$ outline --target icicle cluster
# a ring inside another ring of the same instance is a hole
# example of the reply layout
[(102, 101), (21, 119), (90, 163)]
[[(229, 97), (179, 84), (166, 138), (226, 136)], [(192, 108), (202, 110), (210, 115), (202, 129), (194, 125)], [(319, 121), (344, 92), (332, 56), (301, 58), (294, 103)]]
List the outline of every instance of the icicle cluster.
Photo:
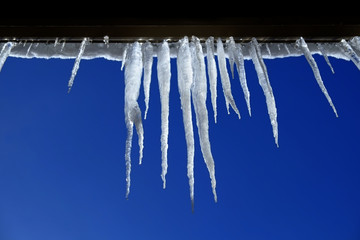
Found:
[[(103, 43), (91, 43), (90, 38), (84, 38), (80, 44), (61, 42), (57, 38), (53, 46), (46, 44), (21, 44), (14, 42), (2, 43), (0, 55), (0, 72), (8, 56), (28, 58), (74, 58), (75, 62), (68, 83), (68, 91), (70, 92), (80, 65), (81, 59), (90, 59), (98, 57), (121, 61), (121, 70), (125, 69), (125, 91), (124, 95), (125, 103), (124, 109), (127, 134), (125, 150), (126, 180), (126, 199), (130, 194), (131, 154), (132, 141), (134, 125), (138, 136), (139, 154), (139, 164), (142, 164), (143, 152), (144, 131), (142, 123), (142, 114), (138, 101), (141, 85), (143, 85), (145, 106), (144, 119), (146, 119), (149, 105), (153, 58), (157, 56), (157, 76), (160, 94), (161, 110), (161, 176), (163, 183), (163, 188), (166, 188), (166, 177), (168, 166), (169, 104), (171, 73), (170, 58), (176, 58), (178, 92), (180, 96), (187, 149), (187, 169), (192, 207), (194, 207), (194, 157), (195, 149), (192, 110), (193, 105), (202, 154), (208, 170), (215, 203), (217, 200), (215, 170), (215, 165), (210, 144), (207, 102), (207, 88), (208, 81), (210, 92), (215, 124), (217, 120), (217, 89), (219, 78), (222, 88), (228, 113), (230, 114), (230, 106), (240, 120), (241, 116), (232, 93), (230, 77), (234, 78), (234, 65), (237, 71), (247, 107), (249, 116), (251, 116), (250, 95), (247, 83), (244, 60), (252, 60), (257, 74), (259, 84), (263, 91), (276, 146), (279, 146), (278, 137), (277, 108), (267, 69), (264, 60), (275, 58), (293, 56), (305, 56), (314, 74), (315, 79), (334, 112), (338, 116), (336, 109), (320, 75), (320, 71), (312, 54), (321, 54), (325, 59), (332, 72), (334, 72), (328, 56), (351, 60), (360, 71), (360, 37), (354, 37), (348, 41), (344, 39), (337, 43), (308, 43), (301, 37), (294, 43), (259, 43), (255, 37), (249, 43), (236, 43), (232, 36), (224, 41), (220, 38), (215, 39), (211, 36), (202, 43), (195, 35), (189, 40), (187, 36), (176, 42), (169, 43), (166, 39), (160, 43), (140, 42), (128, 43), (111, 43), (109, 37), (105, 35)], [(227, 71), (229, 64), (231, 73)]]

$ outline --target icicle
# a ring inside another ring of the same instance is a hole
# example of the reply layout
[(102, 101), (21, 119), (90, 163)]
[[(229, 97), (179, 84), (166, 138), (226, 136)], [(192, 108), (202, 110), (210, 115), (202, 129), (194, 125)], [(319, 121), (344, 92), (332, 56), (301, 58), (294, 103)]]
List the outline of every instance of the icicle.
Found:
[(333, 68), (325, 51), (323, 46), (321, 45), (323, 44), (317, 43), (317, 46), (324, 58), (326, 62), (330, 68), (333, 74), (335, 73)]
[(163, 181), (163, 188), (166, 189), (166, 177), (168, 165), (167, 160), (168, 141), (169, 125), (169, 118), (168, 120), (169, 112), (169, 104), (170, 82), (171, 76), (170, 53), (170, 49), (167, 41), (163, 41), (158, 50), (157, 55), (158, 62), (157, 63), (157, 70), (159, 90), (160, 94), (161, 108), (161, 143), (162, 161), (161, 165), (162, 169), (161, 177)]
[(216, 64), (214, 56), (214, 39), (213, 37), (209, 37), (206, 41), (207, 61), (207, 70), (209, 78), (210, 89), (211, 95), (211, 100), (214, 113), (214, 118), (215, 124), (217, 121), (217, 105), (216, 101), (217, 97), (217, 73)]
[(299, 49), (301, 49), (309, 64), (312, 69), (316, 80), (318, 84), (325, 96), (333, 110), (336, 116), (337, 118), (338, 116), (338, 115), (335, 107), (331, 99), (330, 95), (329, 95), (325, 86), (322, 80), (319, 69), (314, 58), (313, 57), (305, 41), (301, 36), (296, 42), (296, 46), (301, 48)]
[(107, 47), (108, 49), (109, 47), (109, 36), (105, 35), (107, 36), (104, 36), (104, 40), (103, 38), (104, 43)]
[(278, 133), (277, 112), (275, 100), (272, 89), (267, 72), (267, 70), (261, 54), (260, 47), (256, 39), (257, 38), (253, 38), (251, 42), (250, 51), (251, 57), (255, 67), (257, 74), (260, 86), (261, 86), (265, 96), (268, 112), (270, 119), (273, 131), (273, 135), (275, 140), (276, 145), (279, 146), (278, 143)]
[(203, 157), (210, 175), (211, 183), (215, 202), (217, 202), (216, 186), (215, 171), (215, 166), (213, 158), (211, 151), (209, 136), (208, 113), (206, 105), (207, 91), (207, 81), (206, 77), (204, 57), (201, 44), (198, 38), (194, 37), (192, 39), (193, 43), (191, 48), (193, 68), (194, 83), (192, 89), (192, 98), (196, 116), (196, 120), (200, 142), (201, 149)]
[(10, 54), (11, 51), (14, 46), (15, 45), (11, 42), (8, 42), (4, 44), (0, 53), (0, 73), (1, 71), (3, 66), (6, 60)]
[(27, 57), (33, 44), (34, 43), (30, 43), (29, 47), (28, 48), (25, 56)]
[(144, 92), (145, 100), (144, 98), (146, 108), (144, 116), (144, 119), (146, 119), (147, 113), (149, 106), (149, 98), (150, 92), (151, 76), (152, 72), (153, 56), (153, 47), (151, 43), (150, 42), (146, 42), (143, 46), (143, 50), (144, 70), (144, 75), (143, 82)]
[(232, 36), (229, 39), (229, 47), (230, 47), (229, 51), (231, 51), (234, 58), (234, 60), (236, 64), (240, 82), (243, 91), (247, 106), (249, 114), (251, 117), (250, 97), (250, 93), (248, 89), (246, 78), (244, 62), (244, 58), (242, 52), (241, 45), (236, 45), (234, 40)]
[(122, 56), (122, 61), (121, 70), (122, 72), (123, 68), (125, 65), (127, 57), (127, 53), (129, 46), (129, 44), (127, 43), (124, 48)]
[(142, 63), (142, 55), (140, 43), (136, 42), (131, 45), (130, 52), (127, 59), (125, 69), (125, 92), (124, 96), (125, 104), (124, 110), (125, 116), (125, 121), (127, 129), (127, 134), (125, 154), (126, 170), (126, 176), (127, 186), (126, 197), (127, 199), (130, 191), (130, 183), (131, 161), (131, 151), (133, 131), (133, 127), (135, 123), (135, 125), (138, 137), (139, 151), (139, 165), (142, 161), (144, 135), (142, 123), (141, 112), (137, 101), (139, 96), (140, 89), (143, 64)]
[(74, 79), (76, 75), (79, 68), (79, 65), (83, 54), (86, 46), (88, 44), (89, 40), (88, 38), (84, 38), (82, 42), (80, 47), (79, 52), (75, 60), (75, 62), (72, 71), (71, 77), (68, 83), (68, 93), (70, 92), (73, 85)]
[(235, 58), (234, 53), (235, 43), (233, 38), (231, 37), (227, 40), (226, 41), (227, 53), (229, 61), (230, 68), (232, 77), (233, 80), (234, 78), (234, 70)]
[(241, 119), (240, 113), (236, 106), (231, 90), (231, 85), (228, 72), (226, 66), (226, 59), (222, 41), (220, 37), (217, 40), (217, 50), (218, 62), (220, 73), (222, 86), (226, 103), (227, 110), (228, 114), (230, 114), (229, 109), (229, 103), (233, 109), (237, 114), (240, 120), (240, 117)]
[(342, 39), (339, 46), (343, 52), (356, 66), (360, 71), (360, 59), (359, 57), (349, 44), (348, 44), (346, 40)]
[(180, 40), (180, 46), (178, 51), (177, 60), (178, 82), (178, 87), (180, 95), (181, 105), (183, 116), (183, 121), (184, 125), (186, 142), (187, 146), (187, 174), (189, 179), (190, 195), (192, 205), (192, 209), (194, 209), (194, 140), (192, 119), (191, 104), (191, 87), (193, 83), (193, 76), (191, 54), (189, 46), (188, 38), (184, 36), (184, 38)]

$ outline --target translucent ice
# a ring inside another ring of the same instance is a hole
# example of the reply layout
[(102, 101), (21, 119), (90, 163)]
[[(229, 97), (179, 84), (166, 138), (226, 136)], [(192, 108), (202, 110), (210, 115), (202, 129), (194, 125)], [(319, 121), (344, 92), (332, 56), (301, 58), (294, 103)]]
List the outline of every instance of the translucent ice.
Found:
[(162, 171), (161, 175), (163, 182), (163, 188), (167, 187), (166, 186), (166, 177), (168, 165), (167, 155), (168, 145), (169, 121), (169, 104), (170, 82), (171, 76), (170, 53), (170, 49), (167, 41), (163, 41), (163, 42), (159, 47), (157, 54), (158, 61), (157, 62), (157, 70), (159, 90), (160, 94), (161, 110), (161, 143), (162, 161), (161, 165), (162, 167)]
[(226, 65), (226, 58), (224, 49), (223, 44), (221, 38), (217, 38), (217, 52), (218, 62), (220, 73), (222, 86), (226, 104), (228, 114), (230, 113), (229, 110), (229, 103), (233, 109), (237, 114), (240, 120), (240, 113), (237, 107), (236, 106), (235, 101), (232, 95), (231, 89), (231, 85)]
[(14, 46), (15, 45), (11, 42), (8, 42), (4, 44), (0, 53), (0, 71), (1, 71), (4, 64), (6, 60), (10, 54), (11, 51)]
[(205, 66), (204, 57), (201, 44), (198, 38), (194, 37), (193, 36), (192, 41), (193, 41), (191, 47), (193, 69), (194, 83), (192, 89), (192, 98), (196, 116), (196, 120), (200, 142), (201, 151), (209, 173), (215, 202), (217, 201), (216, 187), (215, 170), (215, 166), (213, 158), (211, 151), (209, 136), (208, 113), (206, 105), (207, 91), (207, 83)]
[(135, 123), (135, 125), (138, 137), (139, 151), (139, 164), (141, 164), (142, 159), (143, 145), (144, 133), (142, 123), (141, 112), (137, 101), (139, 96), (143, 64), (142, 61), (142, 53), (140, 44), (136, 42), (131, 45), (126, 62), (125, 69), (125, 92), (124, 96), (125, 104), (124, 110), (125, 116), (125, 121), (127, 129), (127, 134), (125, 154), (126, 172), (126, 178), (127, 184), (126, 197), (128, 197), (130, 190), (130, 183), (131, 161), (131, 151), (133, 132), (133, 127)]
[(270, 119), (273, 131), (273, 135), (275, 140), (276, 145), (278, 146), (278, 129), (277, 116), (277, 112), (274, 95), (270, 83), (266, 67), (261, 55), (260, 46), (255, 38), (253, 38), (251, 42), (250, 51), (251, 56), (256, 70), (260, 86), (261, 86), (265, 96), (268, 112)]
[(301, 36), (296, 42), (296, 44), (302, 51), (304, 55), (312, 69), (316, 80), (320, 88), (328, 101), (334, 112), (336, 116), (337, 118), (338, 116), (336, 109), (326, 88), (322, 80), (319, 69), (314, 58), (313, 58), (311, 53), (305, 41)]
[(207, 69), (209, 80), (210, 89), (211, 95), (211, 101), (214, 113), (214, 118), (216, 124), (217, 118), (217, 101), (216, 103), (217, 95), (217, 71), (216, 64), (214, 56), (214, 39), (213, 37), (209, 37), (206, 41), (207, 61)]
[(143, 46), (143, 56), (144, 68), (143, 87), (144, 87), (145, 105), (146, 109), (145, 110), (144, 119), (146, 119), (147, 114), (149, 106), (150, 86), (151, 82), (151, 78), (153, 59), (153, 47), (151, 43), (150, 42), (146, 42)]
[(187, 148), (187, 174), (189, 181), (190, 193), (190, 197), (193, 208), (194, 206), (194, 141), (193, 128), (191, 106), (191, 87), (193, 83), (193, 79), (192, 62), (191, 55), (188, 38), (185, 37), (179, 41), (180, 45), (178, 52), (177, 59), (178, 83), (178, 87), (180, 95), (181, 105), (183, 116), (183, 120), (185, 132), (185, 136)]
[(68, 93), (70, 92), (74, 82), (75, 77), (79, 68), (80, 62), (86, 46), (88, 44), (89, 40), (89, 38), (84, 38), (81, 43), (80, 47), (79, 52), (75, 60), (75, 62), (72, 71), (70, 79), (68, 83)]

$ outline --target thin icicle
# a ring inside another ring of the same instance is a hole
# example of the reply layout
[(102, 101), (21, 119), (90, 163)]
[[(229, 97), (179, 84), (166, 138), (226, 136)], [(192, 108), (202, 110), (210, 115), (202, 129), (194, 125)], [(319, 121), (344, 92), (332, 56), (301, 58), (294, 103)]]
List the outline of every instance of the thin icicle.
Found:
[(217, 101), (216, 103), (217, 95), (217, 71), (216, 64), (214, 56), (214, 39), (213, 37), (209, 37), (206, 41), (207, 61), (207, 70), (209, 78), (210, 89), (211, 95), (211, 100), (214, 113), (214, 118), (215, 124), (217, 121)]
[(157, 55), (158, 62), (157, 63), (157, 71), (159, 90), (160, 94), (161, 108), (161, 143), (162, 161), (161, 165), (162, 169), (161, 177), (163, 181), (163, 188), (166, 189), (166, 177), (168, 165), (167, 155), (168, 145), (169, 121), (168, 116), (169, 118), (169, 104), (170, 82), (171, 76), (170, 53), (170, 49), (167, 41), (163, 41), (158, 50)]
[(193, 83), (193, 76), (191, 55), (188, 38), (185, 37), (179, 41), (180, 45), (178, 52), (177, 59), (178, 83), (178, 87), (180, 95), (181, 105), (183, 116), (183, 121), (184, 125), (186, 142), (187, 146), (187, 174), (189, 181), (190, 193), (190, 197), (193, 210), (194, 208), (194, 141), (193, 128), (191, 106), (191, 87)]
[(241, 47), (240, 43), (239, 45), (235, 44), (233, 37), (229, 37), (229, 51), (231, 51), (237, 68), (238, 73), (241, 86), (243, 90), (244, 96), (247, 106), (250, 117), (251, 116), (250, 97), (250, 93), (247, 85), (245, 69), (244, 63), (244, 59)]
[(33, 44), (32, 42), (31, 42), (28, 48), (26, 53), (26, 57), (27, 57)]
[(256, 70), (260, 86), (261, 86), (265, 96), (269, 116), (273, 131), (273, 135), (275, 140), (276, 145), (279, 146), (278, 143), (278, 133), (277, 112), (275, 100), (272, 89), (269, 79), (266, 67), (261, 54), (260, 47), (256, 39), (257, 38), (253, 38), (251, 42), (250, 49), (250, 54)]
[(324, 58), (326, 62), (330, 68), (333, 74), (335, 73), (333, 68), (328, 57), (322, 44), (318, 43), (317, 42), (317, 46), (319, 50)]
[(139, 96), (140, 89), (143, 64), (142, 63), (142, 53), (140, 44), (136, 42), (131, 45), (129, 54), (126, 62), (125, 71), (125, 92), (124, 96), (125, 104), (124, 110), (125, 116), (125, 121), (127, 129), (127, 134), (125, 154), (126, 172), (126, 178), (127, 184), (126, 197), (127, 199), (130, 192), (130, 183), (131, 161), (131, 153), (133, 130), (134, 123), (135, 125), (138, 137), (139, 151), (139, 165), (142, 161), (144, 135), (142, 123), (141, 112), (137, 101)]
[(129, 45), (127, 42), (124, 48), (122, 56), (122, 60), (121, 71), (122, 71), (125, 65), (127, 57), (128, 47), (129, 49)]
[(89, 41), (89, 38), (84, 38), (81, 43), (79, 50), (79, 52), (75, 60), (75, 62), (72, 71), (70, 79), (68, 83), (68, 93), (70, 92), (74, 82), (75, 77), (79, 68), (79, 66), (82, 56), (84, 52), (85, 48)]
[(3, 66), (6, 60), (10, 54), (11, 51), (14, 46), (14, 43), (10, 42), (8, 42), (4, 44), (0, 53), (0, 73), (1, 71)]
[(233, 109), (237, 114), (240, 120), (240, 117), (241, 119), (240, 113), (236, 106), (231, 90), (231, 85), (226, 65), (226, 58), (223, 45), (221, 38), (217, 38), (217, 52), (218, 62), (220, 73), (222, 86), (224, 94), (227, 110), (228, 114), (230, 114), (229, 109), (229, 103)]
[(322, 80), (319, 69), (316, 62), (311, 53), (305, 41), (301, 36), (296, 42), (296, 46), (301, 48), (302, 51), (310, 66), (311, 67), (314, 74), (316, 80), (320, 88), (328, 101), (334, 112), (337, 118), (338, 116), (336, 109), (326, 88)]
[(215, 202), (217, 202), (216, 185), (215, 170), (215, 166), (211, 150), (209, 136), (208, 113), (206, 105), (207, 91), (207, 83), (205, 67), (204, 57), (201, 44), (198, 38), (194, 37), (192, 39), (193, 43), (191, 48), (193, 68), (194, 83), (192, 89), (192, 98), (196, 116), (196, 120), (202, 154), (208, 170), (210, 176), (213, 194)]
[(235, 43), (233, 37), (231, 37), (227, 40), (226, 41), (227, 53), (229, 61), (230, 68), (232, 77), (233, 80), (234, 78), (234, 70), (235, 58), (234, 53)]
[(143, 83), (145, 100), (145, 104), (146, 108), (144, 116), (144, 119), (146, 119), (147, 114), (149, 106), (150, 87), (151, 81), (151, 77), (153, 61), (153, 47), (151, 43), (150, 42), (146, 42), (143, 46), (143, 50), (144, 70), (144, 74)]
[(353, 49), (347, 42), (346, 40), (342, 39), (339, 46), (343, 52), (356, 66), (360, 71), (360, 59), (359, 57)]

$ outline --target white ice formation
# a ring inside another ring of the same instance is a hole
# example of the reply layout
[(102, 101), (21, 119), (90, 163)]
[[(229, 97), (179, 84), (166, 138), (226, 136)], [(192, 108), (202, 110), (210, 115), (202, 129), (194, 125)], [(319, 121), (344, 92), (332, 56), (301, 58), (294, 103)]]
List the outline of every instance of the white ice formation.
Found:
[(120, 69), (124, 71), (125, 81), (124, 108), (127, 137), (125, 147), (126, 185), (126, 198), (130, 192), (131, 152), (134, 125), (138, 136), (139, 152), (139, 163), (141, 164), (143, 152), (144, 131), (142, 123), (142, 113), (138, 103), (139, 93), (143, 84), (145, 106), (144, 115), (146, 119), (149, 108), (150, 89), (153, 65), (153, 58), (157, 58), (157, 76), (160, 94), (161, 112), (161, 176), (164, 189), (166, 185), (166, 177), (168, 166), (169, 106), (170, 81), (175, 81), (171, 74), (171, 59), (176, 57), (177, 81), (181, 104), (187, 149), (187, 174), (189, 182), (191, 203), (194, 207), (194, 164), (195, 148), (193, 124), (192, 107), (194, 107), (201, 151), (209, 173), (214, 198), (217, 202), (215, 171), (215, 162), (211, 151), (208, 119), (207, 98), (207, 82), (208, 80), (215, 124), (217, 120), (217, 92), (218, 82), (221, 83), (228, 113), (230, 105), (240, 119), (240, 113), (236, 105), (237, 100), (232, 96), (231, 80), (237, 72), (249, 114), (251, 117), (250, 94), (247, 84), (244, 61), (252, 60), (258, 77), (258, 81), (263, 91), (275, 142), (278, 147), (278, 133), (277, 110), (275, 100), (275, 94), (271, 86), (268, 71), (264, 59), (304, 56), (314, 73), (314, 77), (337, 117), (337, 112), (321, 77), (319, 68), (313, 56), (317, 54), (322, 55), (334, 74), (334, 70), (328, 58), (332, 57), (352, 61), (360, 71), (360, 37), (355, 37), (337, 42), (307, 42), (301, 37), (293, 43), (285, 43), (259, 42), (254, 38), (248, 42), (231, 37), (224, 39), (211, 37), (203, 39), (185, 37), (178, 41), (146, 42), (137, 41), (133, 43), (112, 42), (110, 37), (105, 36), (103, 41), (93, 42), (90, 38), (84, 37), (82, 42), (68, 42), (64, 39), (56, 38), (53, 44), (30, 41), (22, 42), (14, 40), (4, 41), (0, 44), (0, 71), (8, 57), (29, 58), (45, 58), (76, 59), (68, 83), (69, 92), (72, 87), (82, 59), (104, 58), (110, 60), (121, 61)]

